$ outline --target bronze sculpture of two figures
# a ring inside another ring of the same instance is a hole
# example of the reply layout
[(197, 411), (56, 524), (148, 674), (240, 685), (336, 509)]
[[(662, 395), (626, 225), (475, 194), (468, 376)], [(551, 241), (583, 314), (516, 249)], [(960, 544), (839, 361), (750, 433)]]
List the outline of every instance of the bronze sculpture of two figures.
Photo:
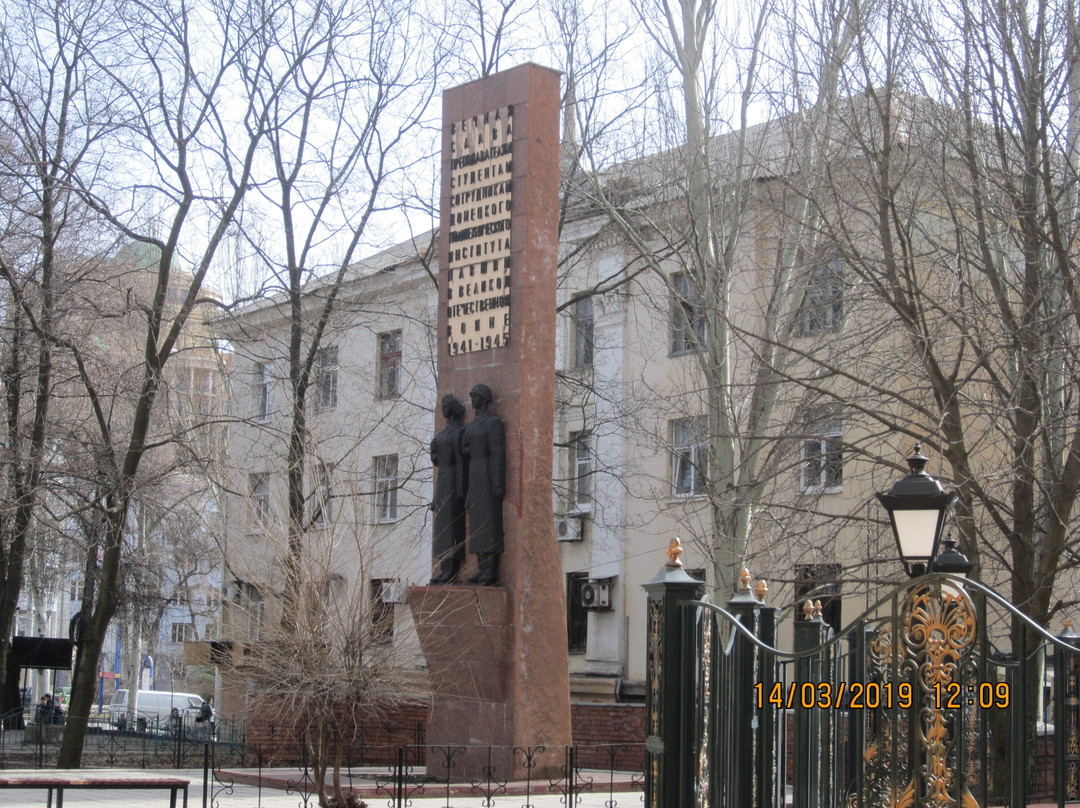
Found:
[(506, 451), (505, 428), (501, 419), (489, 410), (494, 397), (488, 385), (476, 384), (469, 393), (475, 417), (468, 425), (464, 424), (465, 407), (455, 396), (447, 395), (442, 398), (442, 410), (446, 423), (444, 429), (430, 442), (431, 461), (436, 469), (433, 503), (433, 558), (439, 565), (439, 571), (430, 583), (436, 585), (456, 582), (466, 555), (466, 537), (469, 552), (477, 555), (479, 570), (466, 583), (493, 587), (497, 584), (499, 559), (504, 546), (502, 505), (506, 490)]

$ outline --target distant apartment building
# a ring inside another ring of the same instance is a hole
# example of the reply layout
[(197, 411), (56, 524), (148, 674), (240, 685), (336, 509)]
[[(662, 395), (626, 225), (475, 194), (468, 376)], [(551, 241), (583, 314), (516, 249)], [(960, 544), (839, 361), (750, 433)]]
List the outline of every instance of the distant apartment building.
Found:
[[(138, 679), (142, 689), (190, 689), (210, 696), (214, 689), (214, 673), (211, 667), (186, 664), (183, 643), (216, 635), (221, 583), (219, 468), (223, 463), (227, 432), (229, 355), (220, 352), (206, 325), (217, 312), (215, 290), (204, 289), (169, 361), (155, 415), (154, 442), (162, 444), (148, 457), (147, 470), (129, 513), (121, 606), (103, 645), (99, 698), (107, 703), (110, 691)], [(43, 520), (33, 542), (14, 634), (70, 637), (74, 632), (86, 585), (87, 551), (92, 545), (93, 520), (84, 517), (78, 503), (93, 492), (78, 473), (60, 477), (49, 491), (49, 512), (64, 516), (58, 525)], [(117, 398), (110, 406), (121, 413), (126, 403), (124, 382), (131, 353), (139, 350), (128, 327), (153, 289), (154, 248), (133, 242), (93, 267), (76, 291), (91, 298), (82, 338), (103, 361), (91, 370), (117, 382), (102, 386)], [(174, 266), (164, 312), (170, 318), (178, 310), (191, 276)], [(68, 672), (35, 676), (23, 684), (40, 694), (70, 686)], [(73, 397), (58, 385), (58, 405), (68, 415), (82, 405), (77, 386)], [(76, 452), (86, 448), (66, 434)], [(68, 451), (60, 440), (57, 453)]]

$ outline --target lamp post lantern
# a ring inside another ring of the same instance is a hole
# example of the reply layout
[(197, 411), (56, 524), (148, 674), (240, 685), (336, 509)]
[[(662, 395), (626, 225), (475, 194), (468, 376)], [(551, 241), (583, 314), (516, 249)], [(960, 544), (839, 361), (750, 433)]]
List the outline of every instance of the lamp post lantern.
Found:
[(973, 566), (967, 557), (957, 549), (957, 543), (950, 530), (942, 543), (944, 548), (935, 555), (930, 567), (930, 572), (948, 573), (965, 579)]
[(928, 458), (921, 454), (921, 445), (917, 443), (913, 455), (907, 459), (909, 473), (894, 484), (888, 493), (877, 493), (877, 497), (888, 513), (901, 558), (911, 578), (927, 573), (931, 561), (936, 557), (946, 515), (956, 499), (956, 492), (946, 492), (938, 481), (924, 471)]

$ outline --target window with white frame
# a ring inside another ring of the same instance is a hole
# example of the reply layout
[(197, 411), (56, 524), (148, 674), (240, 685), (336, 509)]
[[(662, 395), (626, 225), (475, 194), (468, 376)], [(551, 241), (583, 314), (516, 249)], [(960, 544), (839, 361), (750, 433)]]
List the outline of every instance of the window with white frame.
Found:
[(402, 332), (398, 330), (378, 335), (379, 363), (379, 398), (394, 398), (400, 395), (401, 387)]
[(671, 425), (672, 457), (672, 491), (674, 496), (686, 497), (705, 494), (708, 475), (708, 456), (707, 423), (705, 417), (694, 417), (674, 420)]
[(813, 271), (808, 281), (802, 305), (799, 312), (799, 332), (801, 336), (814, 336), (838, 331), (841, 327), (844, 311), (844, 295), (841, 260), (834, 259), (817, 266)]
[(338, 359), (338, 349), (334, 347), (327, 347), (317, 352), (315, 371), (316, 409), (320, 411), (336, 408), (337, 403)]
[(271, 363), (256, 363), (255, 368), (255, 417), (259, 419), (265, 419), (270, 417), (273, 409), (273, 388), (272, 367)]
[(587, 432), (577, 432), (571, 434), (569, 444), (569, 492), (568, 505), (571, 512), (584, 512), (590, 510), (592, 495), (592, 436)]
[(189, 622), (175, 622), (171, 624), (170, 636), (172, 644), (178, 644), (195, 640), (195, 625)]
[(834, 493), (842, 490), (843, 478), (843, 445), (842, 440), (843, 428), (842, 415), (839, 407), (832, 406), (816, 409), (808, 420), (808, 436), (802, 442), (802, 490), (807, 493)]
[(681, 272), (671, 275), (671, 284), (673, 292), (672, 305), (672, 332), (671, 353), (675, 354), (693, 351), (696, 343), (704, 341), (707, 333), (704, 305), (696, 284), (689, 273)]
[(387, 523), (396, 521), (398, 517), (398, 454), (374, 457), (375, 497), (375, 511), (376, 521), (380, 523)]
[(591, 297), (582, 297), (574, 302), (572, 319), (573, 327), (573, 368), (591, 368), (593, 364), (594, 328), (593, 302)]
[(313, 525), (317, 527), (325, 527), (332, 518), (332, 502), (331, 469), (325, 462), (318, 461), (314, 470), (314, 488), (311, 498), (311, 520)]
[(269, 474), (264, 472), (249, 474), (249, 531), (262, 531), (270, 521), (271, 513)]

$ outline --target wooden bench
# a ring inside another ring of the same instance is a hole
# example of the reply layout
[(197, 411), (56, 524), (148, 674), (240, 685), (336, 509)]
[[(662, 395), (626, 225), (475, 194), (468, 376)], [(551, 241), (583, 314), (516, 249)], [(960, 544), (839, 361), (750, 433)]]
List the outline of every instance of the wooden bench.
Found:
[(106, 774), (90, 773), (62, 773), (52, 772), (10, 774), (0, 775), (0, 789), (48, 789), (48, 808), (52, 808), (54, 790), (57, 796), (56, 808), (63, 808), (63, 797), (66, 789), (99, 789), (103, 790), (126, 789), (166, 789), (170, 791), (170, 808), (177, 808), (177, 793), (183, 791), (183, 808), (187, 808), (189, 780), (176, 777), (124, 777)]

